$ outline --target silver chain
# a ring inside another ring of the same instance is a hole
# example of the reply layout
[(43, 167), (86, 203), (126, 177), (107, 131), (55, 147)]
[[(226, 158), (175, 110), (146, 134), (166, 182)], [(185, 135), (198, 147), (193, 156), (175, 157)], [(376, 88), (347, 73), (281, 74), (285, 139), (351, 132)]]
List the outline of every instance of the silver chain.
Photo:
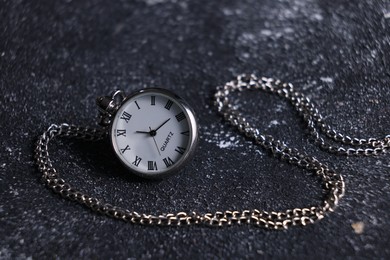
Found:
[[(325, 194), (324, 200), (320, 204), (304, 208), (297, 208), (280, 211), (267, 211), (256, 209), (216, 211), (211, 213), (183, 212), (168, 213), (157, 215), (145, 213), (140, 213), (111, 205), (77, 190), (60, 177), (57, 171), (53, 166), (49, 156), (48, 146), (50, 141), (56, 137), (66, 137), (87, 140), (101, 140), (107, 136), (106, 129), (82, 127), (65, 124), (51, 125), (38, 139), (35, 151), (35, 158), (39, 169), (42, 173), (42, 180), (50, 189), (64, 197), (86, 206), (96, 212), (104, 214), (114, 218), (133, 223), (153, 225), (181, 225), (204, 224), (214, 226), (225, 226), (235, 224), (250, 224), (264, 228), (280, 230), (289, 228), (291, 226), (305, 226), (323, 218), (325, 214), (334, 210), (344, 193), (345, 184), (341, 175), (336, 173), (326, 165), (320, 162), (315, 158), (288, 147), (280, 141), (269, 135), (264, 135), (256, 128), (252, 127), (242, 115), (234, 109), (228, 98), (229, 94), (237, 91), (250, 90), (261, 90), (276, 94), (289, 100), (303, 118), (316, 142), (321, 148), (340, 155), (376, 155), (390, 149), (390, 136), (380, 139), (371, 138), (367, 139), (352, 138), (337, 132), (325, 123), (322, 117), (309, 99), (302, 94), (295, 91), (292, 85), (269, 78), (258, 79), (253, 75), (239, 75), (237, 79), (227, 83), (222, 87), (218, 88), (215, 94), (215, 104), (220, 114), (244, 135), (258, 145), (264, 148), (282, 160), (312, 172), (324, 183), (323, 187)], [(332, 146), (321, 137), (320, 132), (324, 134), (335, 141), (351, 147), (349, 148)]]

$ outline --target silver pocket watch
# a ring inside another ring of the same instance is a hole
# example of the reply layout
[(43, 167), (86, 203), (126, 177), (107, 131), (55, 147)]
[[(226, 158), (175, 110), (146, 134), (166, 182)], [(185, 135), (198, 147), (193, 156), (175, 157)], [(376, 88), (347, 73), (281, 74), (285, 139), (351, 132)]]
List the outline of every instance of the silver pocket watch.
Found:
[[(69, 199), (74, 200), (100, 213), (129, 222), (156, 225), (182, 225), (205, 224), (216, 226), (227, 226), (245, 223), (270, 229), (287, 229), (291, 226), (311, 224), (321, 219), (329, 212), (333, 211), (344, 194), (345, 184), (343, 177), (331, 168), (314, 157), (288, 147), (283, 142), (263, 133), (249, 123), (247, 119), (235, 109), (229, 99), (231, 93), (246, 90), (264, 91), (286, 98), (302, 116), (315, 140), (321, 148), (334, 154), (350, 156), (369, 156), (390, 152), (390, 134), (382, 138), (353, 138), (336, 131), (324, 122), (323, 117), (308, 98), (303, 94), (295, 90), (291, 84), (270, 78), (258, 78), (254, 75), (239, 75), (235, 80), (227, 82), (223, 87), (219, 87), (214, 96), (214, 103), (222, 116), (243, 135), (249, 138), (257, 145), (267, 150), (280, 159), (311, 172), (322, 180), (325, 196), (322, 202), (316, 206), (289, 209), (282, 211), (265, 211), (258, 209), (228, 210), (205, 213), (179, 211), (165, 214), (157, 213), (140, 213), (106, 203), (74, 188), (61, 177), (49, 156), (49, 142), (56, 137), (77, 138), (87, 140), (100, 140), (107, 137), (107, 133), (117, 156), (123, 164), (135, 174), (148, 178), (161, 178), (179, 171), (187, 163), (194, 153), (198, 138), (198, 128), (194, 113), (187, 103), (170, 91), (154, 88), (141, 90), (129, 96), (118, 90), (107, 96), (97, 98), (101, 116), (100, 124), (107, 129), (84, 127), (63, 123), (58, 125), (52, 124), (38, 139), (35, 150), (35, 159), (46, 185), (54, 191)], [(330, 144), (320, 133), (340, 144)]]
[(165, 177), (173, 174), (179, 172), (192, 157), (196, 148), (198, 137), (198, 127), (194, 112), (191, 108), (185, 101), (175, 94), (165, 89), (155, 88), (146, 88), (126, 96), (123, 91), (119, 90), (114, 92), (109, 96), (105, 96), (97, 98), (100, 114), (100, 124), (109, 128), (109, 138), (116, 155), (123, 164), (133, 173), (141, 177), (157, 179)]

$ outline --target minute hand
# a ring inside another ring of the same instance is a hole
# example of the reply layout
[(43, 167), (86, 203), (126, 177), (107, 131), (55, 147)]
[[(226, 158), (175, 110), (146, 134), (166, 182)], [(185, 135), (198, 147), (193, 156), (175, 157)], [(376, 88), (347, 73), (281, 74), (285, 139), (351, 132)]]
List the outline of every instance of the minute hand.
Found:
[(171, 118), (168, 119), (164, 122), (158, 127), (154, 130), (157, 131), (159, 129), (168, 122)]

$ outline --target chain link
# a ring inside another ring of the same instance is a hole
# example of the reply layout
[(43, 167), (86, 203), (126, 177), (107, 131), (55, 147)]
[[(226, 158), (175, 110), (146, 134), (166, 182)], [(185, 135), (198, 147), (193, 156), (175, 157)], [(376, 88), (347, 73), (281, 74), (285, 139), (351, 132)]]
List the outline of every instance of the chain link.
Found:
[[(344, 193), (345, 185), (342, 176), (338, 174), (315, 158), (288, 147), (279, 140), (275, 140), (272, 136), (260, 134), (259, 129), (252, 127), (242, 115), (234, 109), (228, 98), (229, 94), (236, 91), (251, 90), (261, 90), (276, 94), (289, 100), (303, 118), (315, 141), (321, 148), (333, 153), (344, 155), (375, 155), (388, 151), (390, 146), (390, 135), (381, 140), (373, 138), (365, 139), (352, 138), (337, 132), (324, 122), (323, 118), (310, 100), (302, 94), (293, 90), (293, 85), (269, 78), (258, 79), (253, 75), (240, 75), (235, 79), (218, 88), (215, 94), (215, 104), (220, 114), (244, 135), (282, 160), (312, 172), (322, 180), (325, 193), (324, 200), (318, 205), (302, 208), (289, 209), (282, 211), (266, 211), (257, 209), (216, 211), (212, 213), (180, 212), (155, 215), (140, 213), (111, 205), (77, 190), (60, 177), (57, 171), (53, 166), (49, 156), (48, 146), (50, 141), (56, 137), (76, 138), (86, 140), (100, 140), (107, 136), (107, 130), (75, 126), (66, 124), (52, 125), (39, 137), (35, 150), (35, 159), (39, 169), (42, 173), (42, 180), (50, 189), (64, 197), (86, 206), (96, 212), (104, 214), (113, 218), (137, 224), (174, 226), (200, 224), (215, 226), (227, 226), (235, 224), (250, 224), (264, 228), (277, 230), (286, 229), (292, 226), (305, 226), (323, 218), (325, 214), (334, 210)], [(342, 146), (332, 146), (321, 137), (320, 132), (336, 142), (351, 146), (349, 149)]]

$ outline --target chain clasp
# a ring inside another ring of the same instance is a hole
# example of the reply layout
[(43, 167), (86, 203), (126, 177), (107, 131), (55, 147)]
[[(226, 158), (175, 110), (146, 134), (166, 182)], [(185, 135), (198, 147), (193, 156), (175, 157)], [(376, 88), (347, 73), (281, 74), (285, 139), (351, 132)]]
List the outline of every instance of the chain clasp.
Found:
[(125, 93), (121, 90), (117, 90), (113, 92), (108, 96), (102, 96), (97, 98), (96, 101), (98, 107), (99, 113), (99, 125), (106, 126), (107, 126), (111, 123), (111, 119), (115, 114), (121, 105), (123, 101), (126, 97)]

